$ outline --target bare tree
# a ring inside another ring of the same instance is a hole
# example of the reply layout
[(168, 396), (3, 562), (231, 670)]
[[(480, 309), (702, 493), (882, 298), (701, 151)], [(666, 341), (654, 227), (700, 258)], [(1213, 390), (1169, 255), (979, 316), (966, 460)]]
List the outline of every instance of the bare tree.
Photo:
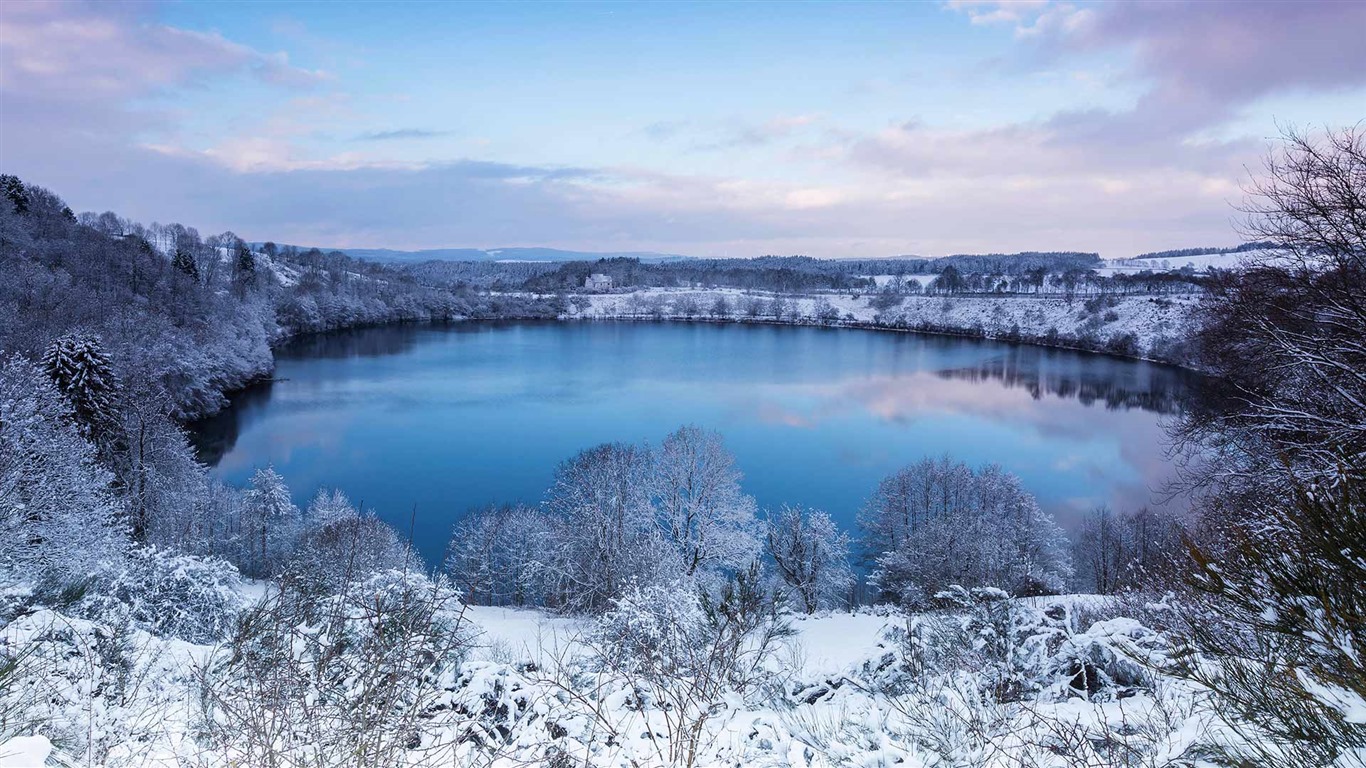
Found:
[(558, 604), (574, 612), (600, 612), (607, 609), (633, 579), (641, 583), (654, 583), (662, 573), (677, 573), (676, 559), (660, 535), (650, 497), (652, 463), (649, 451), (639, 446), (612, 442), (588, 449), (559, 466), (547, 506), (563, 520), (565, 536), (555, 557)]
[(1315, 135), (1287, 129), (1279, 146), (1267, 155), (1264, 174), (1249, 185), (1243, 234), (1270, 246), (1246, 271), (1216, 276), (1199, 314), (1199, 362), (1215, 375), (1208, 397), (1195, 404), (1182, 426), (1182, 435), (1219, 459), (1203, 465), (1251, 479), (1298, 475), (1302, 480), (1331, 473), (1340, 456), (1366, 453), (1366, 131), (1360, 126)]

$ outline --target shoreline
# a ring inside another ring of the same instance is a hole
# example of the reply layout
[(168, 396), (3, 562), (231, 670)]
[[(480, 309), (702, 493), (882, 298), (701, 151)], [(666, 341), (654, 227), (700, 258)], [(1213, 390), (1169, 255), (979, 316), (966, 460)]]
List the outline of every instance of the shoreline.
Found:
[(479, 323), (664, 323), (723, 325), (771, 325), (794, 328), (822, 328), (889, 333), (920, 333), (927, 336), (944, 336), (1005, 344), (1021, 344), (1137, 362), (1167, 366), (1203, 376), (1202, 370), (1175, 360), (1119, 353), (1114, 350), (1052, 340), (1045, 336), (1025, 335), (991, 335), (977, 328), (947, 327), (909, 327), (862, 320), (844, 320), (822, 321), (810, 318), (795, 320), (778, 320), (768, 317), (722, 317), (644, 316), (640, 314), (562, 314), (558, 317), (458, 317), (423, 320), (397, 320), (286, 334), (270, 341), (270, 369), (247, 378), (240, 386), (219, 391), (224, 400), (217, 409), (180, 420), (180, 425), (187, 426), (212, 418), (227, 408), (230, 400), (250, 389), (275, 380), (275, 353), (288, 344), (315, 336), (405, 325), (447, 325)]

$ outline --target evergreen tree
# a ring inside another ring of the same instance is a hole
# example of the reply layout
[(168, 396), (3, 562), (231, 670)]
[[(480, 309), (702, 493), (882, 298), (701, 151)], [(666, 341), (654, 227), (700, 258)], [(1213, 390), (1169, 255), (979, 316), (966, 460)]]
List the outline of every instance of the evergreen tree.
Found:
[(26, 214), (29, 209), (29, 197), (23, 182), (16, 176), (5, 174), (0, 176), (0, 192), (12, 203), (15, 214)]
[(47, 348), (42, 359), (45, 370), (58, 389), (72, 405), (75, 419), (85, 436), (101, 448), (108, 448), (118, 433), (118, 415), (117, 411), (118, 387), (111, 361), (98, 337), (90, 334), (72, 333), (60, 337)]
[(201, 280), (197, 264), (195, 260), (191, 254), (177, 247), (171, 264), (177, 269), (185, 274), (193, 281), (197, 283)]
[(239, 241), (236, 247), (236, 260), (232, 269), (232, 278), (238, 287), (238, 294), (246, 294), (247, 289), (255, 285), (255, 257), (245, 242)]

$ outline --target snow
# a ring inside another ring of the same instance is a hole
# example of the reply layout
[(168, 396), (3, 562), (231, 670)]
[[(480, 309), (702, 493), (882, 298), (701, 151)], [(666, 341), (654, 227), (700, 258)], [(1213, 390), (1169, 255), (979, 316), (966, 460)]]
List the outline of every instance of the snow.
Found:
[(1232, 253), (1210, 254), (1174, 257), (1152, 258), (1133, 258), (1108, 260), (1105, 266), (1096, 270), (1098, 275), (1109, 276), (1120, 273), (1135, 273), (1147, 270), (1155, 272), (1174, 271), (1189, 267), (1201, 273), (1212, 269), (1230, 270), (1241, 269), (1255, 263), (1277, 262), (1281, 256), (1277, 251), (1263, 249)]
[(803, 675), (815, 678), (837, 675), (881, 654), (885, 646), (884, 634), (898, 621), (888, 616), (869, 613), (827, 613), (811, 616), (795, 616), (792, 625), (797, 634), (792, 640), (793, 661), (798, 662)]
[[(680, 706), (701, 706), (698, 766), (972, 765), (993, 768), (1023, 764), (1064, 765), (1041, 747), (1061, 738), (1078, 749), (1120, 738), (1149, 764), (1209, 765), (1193, 758), (1193, 748), (1226, 735), (1194, 684), (1159, 677), (1118, 697), (1112, 690), (1090, 698), (1066, 685), (1068, 659), (1084, 658), (1111, 670), (1121, 687), (1150, 673), (1136, 658), (1160, 659), (1165, 637), (1131, 618), (1116, 615), (1065, 634), (1051, 652), (1021, 655), (1020, 679), (1038, 676), (1043, 687), (1036, 698), (1015, 704), (995, 703), (982, 690), (989, 666), (908, 674), (904, 628), (919, 621), (957, 621), (949, 614), (906, 615), (884, 610), (788, 616), (794, 631), (767, 661), (773, 685), (705, 702), (678, 701)], [(409, 765), (483, 764), (495, 768), (545, 763), (558, 749), (576, 764), (603, 766), (666, 766), (670, 734), (681, 734), (677, 711), (639, 705), (663, 691), (616, 677), (600, 668), (589, 640), (593, 620), (528, 609), (468, 606), (461, 616), (473, 631), (473, 647), (432, 714), (427, 745), (446, 744), (445, 759), (432, 763), (417, 752)], [(58, 672), (44, 680), (23, 678), (56, 721), (39, 732), (17, 733), (0, 745), (0, 766), (41, 766), (46, 759), (59, 764), (122, 766), (227, 766), (235, 757), (206, 751), (194, 742), (198, 695), (196, 671), (216, 652), (213, 646), (158, 639), (137, 631), (130, 638), (137, 692), (121, 701), (102, 698), (100, 685), (112, 682), (111, 669), (92, 669), (83, 649), (103, 631), (95, 624), (39, 610), (0, 630), (0, 649), (36, 644), (49, 649), (35, 657), (55, 660)], [(1037, 625), (1042, 637), (1057, 636), (1044, 614), (1050, 605), (1099, 609), (1110, 600), (1090, 594), (1013, 600), (1022, 612), (1015, 626)], [(259, 581), (243, 583), (244, 603), (266, 594)], [(85, 737), (98, 739), (97, 749), (87, 754), (79, 745)], [(1096, 752), (1079, 764), (1106, 764)], [(1324, 691), (1325, 697), (1342, 701), (1338, 691)]]
[(582, 638), (588, 627), (583, 621), (571, 617), (557, 616), (540, 610), (478, 606), (467, 606), (464, 615), (477, 629), (473, 659), (509, 663), (530, 661), (543, 666), (556, 659), (575, 657), (583, 653)]
[(0, 744), (0, 768), (35, 768), (45, 765), (52, 750), (52, 743), (45, 736), (29, 736), (27, 737), (14, 737)]

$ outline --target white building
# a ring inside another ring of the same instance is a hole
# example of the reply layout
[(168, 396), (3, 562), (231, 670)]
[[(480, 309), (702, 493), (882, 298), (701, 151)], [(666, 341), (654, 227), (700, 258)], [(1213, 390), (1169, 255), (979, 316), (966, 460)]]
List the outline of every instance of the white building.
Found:
[(613, 286), (612, 278), (604, 274), (595, 273), (589, 275), (585, 282), (585, 289), (588, 291), (610, 291)]

